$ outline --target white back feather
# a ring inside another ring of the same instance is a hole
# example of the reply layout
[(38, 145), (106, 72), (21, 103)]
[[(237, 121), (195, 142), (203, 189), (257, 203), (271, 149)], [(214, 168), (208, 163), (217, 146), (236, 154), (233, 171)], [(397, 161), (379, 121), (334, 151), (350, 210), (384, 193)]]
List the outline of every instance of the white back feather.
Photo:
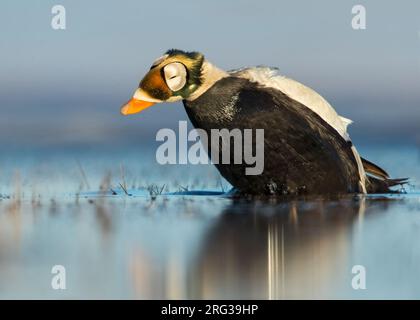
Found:
[(332, 106), (320, 95), (312, 89), (294, 80), (278, 74), (278, 70), (274, 68), (264, 67), (254, 67), (235, 70), (229, 72), (231, 76), (235, 76), (245, 78), (253, 82), (256, 82), (262, 85), (280, 90), (291, 98), (301, 103), (316, 113), (325, 121), (335, 129), (345, 140), (350, 141), (350, 138), (347, 132), (347, 126), (352, 123), (352, 121), (343, 117), (340, 117)]

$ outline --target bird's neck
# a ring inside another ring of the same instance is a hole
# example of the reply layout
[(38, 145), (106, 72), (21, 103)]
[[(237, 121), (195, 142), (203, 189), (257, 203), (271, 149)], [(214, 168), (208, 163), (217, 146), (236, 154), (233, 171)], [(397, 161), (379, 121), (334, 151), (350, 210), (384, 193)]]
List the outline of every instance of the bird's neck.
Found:
[(229, 128), (233, 125), (236, 115), (239, 111), (238, 107), (240, 91), (249, 84), (249, 80), (240, 78), (230, 77), (224, 77), (216, 82), (205, 92), (199, 97), (193, 101), (184, 100), (183, 102), (188, 115), (194, 126), (200, 128), (217, 128), (221, 127), (225, 128)]
[(204, 93), (210, 88), (218, 81), (223, 78), (228, 76), (228, 73), (216, 67), (206, 60), (205, 59), (202, 66), (201, 73), (202, 83), (199, 88), (190, 95), (186, 100), (190, 101), (194, 101), (196, 99)]

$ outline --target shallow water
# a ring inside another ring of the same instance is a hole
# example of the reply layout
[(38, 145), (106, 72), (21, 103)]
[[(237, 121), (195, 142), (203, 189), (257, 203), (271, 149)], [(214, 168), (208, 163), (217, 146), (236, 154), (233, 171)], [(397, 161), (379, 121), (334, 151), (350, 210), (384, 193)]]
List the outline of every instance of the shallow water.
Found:
[[(420, 298), (420, 194), (418, 186), (420, 175), (419, 149), (410, 146), (372, 147), (358, 148), (368, 158), (380, 164), (395, 177), (411, 177), (411, 185), (406, 187), (407, 194), (354, 197), (333, 200), (289, 201), (239, 201), (218, 195), (185, 195), (186, 190), (227, 191), (229, 187), (212, 166), (153, 166), (153, 151), (136, 152), (124, 150), (72, 150), (14, 151), (2, 155), (0, 161), (2, 172), (0, 211), (0, 298), (135, 298), (202, 299), (247, 298), (278, 299), (303, 298)], [(51, 268), (55, 265), (64, 265), (66, 272), (66, 290), (53, 290)], [(352, 289), (353, 265), (362, 265), (366, 271), (366, 290)]]

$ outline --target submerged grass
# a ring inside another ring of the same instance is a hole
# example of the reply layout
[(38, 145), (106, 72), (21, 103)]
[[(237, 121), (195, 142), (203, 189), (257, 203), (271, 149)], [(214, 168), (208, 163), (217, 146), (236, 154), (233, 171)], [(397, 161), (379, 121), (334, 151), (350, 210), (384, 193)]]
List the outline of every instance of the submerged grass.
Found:
[(157, 196), (161, 195), (163, 192), (166, 186), (165, 183), (163, 186), (159, 187), (159, 186), (155, 184), (150, 184), (152, 185), (147, 186), (146, 190), (149, 192), (149, 196), (150, 195), (152, 200), (155, 200)]

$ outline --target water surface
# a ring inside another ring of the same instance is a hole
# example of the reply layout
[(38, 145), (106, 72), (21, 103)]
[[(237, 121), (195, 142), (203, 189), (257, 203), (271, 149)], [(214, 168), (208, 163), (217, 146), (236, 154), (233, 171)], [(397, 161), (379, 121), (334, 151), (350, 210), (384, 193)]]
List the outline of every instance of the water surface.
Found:
[[(411, 177), (411, 184), (405, 188), (406, 194), (302, 201), (240, 201), (217, 195), (185, 195), (171, 193), (195, 190), (227, 191), (229, 187), (212, 166), (173, 166), (163, 167), (153, 164), (153, 152), (116, 150), (16, 151), (1, 155), (2, 178), (0, 208), (0, 298), (30, 298), (67, 299), (72, 298), (185, 299), (233, 299), (246, 298), (269, 299), (311, 298), (420, 298), (420, 232), (419, 153), (415, 147), (375, 147), (358, 148), (366, 157), (381, 164), (395, 177)], [(52, 290), (52, 265), (63, 265), (66, 269), (66, 290)], [(354, 290), (351, 286), (353, 265), (362, 265), (366, 271), (366, 290)]]

